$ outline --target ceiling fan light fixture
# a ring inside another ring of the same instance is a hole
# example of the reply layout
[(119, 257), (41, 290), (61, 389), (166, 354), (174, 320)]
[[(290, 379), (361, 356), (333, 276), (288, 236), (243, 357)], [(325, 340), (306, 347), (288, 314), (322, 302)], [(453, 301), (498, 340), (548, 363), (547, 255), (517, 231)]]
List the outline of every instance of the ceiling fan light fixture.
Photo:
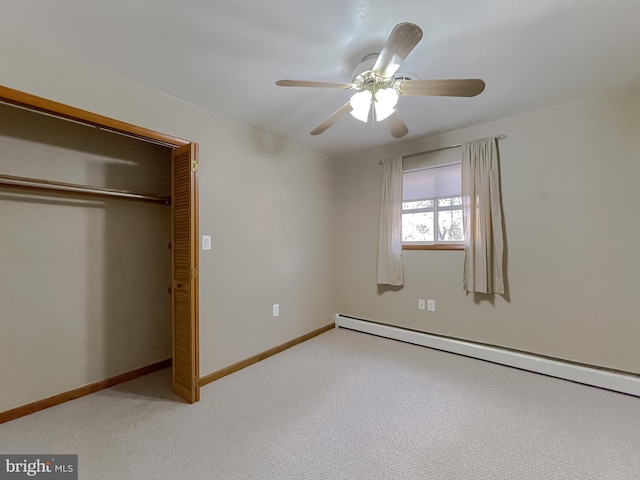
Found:
[(351, 83), (340, 83), (320, 81), (288, 80), (278, 80), (275, 85), (291, 87), (309, 87), (351, 90), (356, 92), (347, 102), (310, 133), (314, 136), (324, 132), (349, 112), (354, 117), (365, 123), (375, 114), (371, 121), (384, 120), (393, 138), (400, 138), (408, 134), (408, 128), (396, 107), (399, 96), (426, 96), (473, 97), (480, 94), (485, 88), (485, 81), (476, 78), (458, 79), (424, 80), (414, 73), (399, 70), (403, 63), (419, 43), (423, 36), (423, 31), (418, 25), (408, 22), (401, 22), (394, 26), (380, 53), (373, 53), (364, 57), (362, 62), (353, 70)]
[(372, 93), (366, 90), (364, 90), (354, 94), (351, 98), (350, 103), (352, 108), (351, 115), (357, 119), (365, 123), (368, 121), (369, 114), (371, 106), (372, 98)]
[(394, 88), (385, 88), (376, 92), (375, 97), (375, 106), (376, 120), (381, 121), (389, 117), (394, 111), (399, 98), (398, 94)]

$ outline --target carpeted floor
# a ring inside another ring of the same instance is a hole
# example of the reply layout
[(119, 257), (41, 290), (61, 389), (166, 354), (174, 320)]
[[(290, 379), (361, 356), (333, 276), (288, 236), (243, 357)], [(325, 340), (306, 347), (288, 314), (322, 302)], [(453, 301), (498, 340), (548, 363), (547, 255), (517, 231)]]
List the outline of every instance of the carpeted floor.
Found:
[(120, 480), (207, 479), (397, 479), (462, 480), (591, 479), (640, 480), (640, 399), (356, 332), (336, 329), (202, 388), (202, 402), (191, 406), (179, 402), (169, 391), (169, 371), (163, 371), (0, 426), (0, 453), (79, 454), (79, 478)]

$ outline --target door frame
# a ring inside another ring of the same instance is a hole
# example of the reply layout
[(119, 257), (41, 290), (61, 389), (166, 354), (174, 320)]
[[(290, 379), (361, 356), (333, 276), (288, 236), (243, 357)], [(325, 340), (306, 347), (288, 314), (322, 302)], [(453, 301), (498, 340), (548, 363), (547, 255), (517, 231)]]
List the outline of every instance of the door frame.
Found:
[[(94, 127), (140, 140), (157, 144), (173, 149), (191, 144), (195, 144), (195, 162), (199, 163), (197, 144), (193, 142), (107, 117), (74, 107), (40, 97), (24, 92), (0, 85), (0, 102), (6, 103), (34, 111)], [(199, 222), (198, 175), (194, 177), (195, 187), (191, 193), (195, 208), (195, 215), (196, 235), (194, 248), (195, 252), (196, 271), (199, 272), (199, 246), (197, 234), (197, 229)], [(192, 335), (195, 339), (195, 371), (199, 373), (199, 296), (196, 294), (193, 306), (195, 318)], [(195, 377), (196, 402), (199, 398), (200, 380)], [(172, 330), (172, 345), (175, 334)], [(172, 191), (174, 179), (172, 173)], [(174, 227), (172, 217), (172, 232)]]

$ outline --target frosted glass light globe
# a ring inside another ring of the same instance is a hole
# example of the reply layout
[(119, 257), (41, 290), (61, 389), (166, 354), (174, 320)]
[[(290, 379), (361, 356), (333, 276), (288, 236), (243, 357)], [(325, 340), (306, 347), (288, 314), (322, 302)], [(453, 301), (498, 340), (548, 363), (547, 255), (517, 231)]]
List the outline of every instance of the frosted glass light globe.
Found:
[(364, 90), (355, 94), (351, 98), (350, 103), (353, 109), (350, 114), (359, 120), (366, 123), (368, 120), (370, 108), (371, 107), (372, 95), (370, 91)]

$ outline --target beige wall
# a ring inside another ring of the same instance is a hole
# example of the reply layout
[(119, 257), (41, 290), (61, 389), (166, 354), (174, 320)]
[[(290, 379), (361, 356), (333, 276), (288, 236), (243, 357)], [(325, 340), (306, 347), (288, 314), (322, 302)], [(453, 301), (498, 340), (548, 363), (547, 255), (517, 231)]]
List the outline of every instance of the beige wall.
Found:
[[(37, 195), (2, 189), (0, 193), (0, 296), (0, 385), (0, 412), (5, 410), (170, 358), (170, 306), (167, 288), (170, 283), (170, 253), (166, 246), (170, 236), (170, 209), (166, 206), (123, 201)], [(170, 150), (116, 135), (0, 104), (0, 173), (143, 192), (166, 194), (170, 192)]]
[[(640, 168), (640, 84), (593, 98), (568, 103), (420, 141), (373, 155), (367, 155), (336, 161), (336, 205), (340, 205), (335, 222), (337, 252), (336, 310), (346, 315), (597, 365), (640, 374), (640, 255), (636, 252), (640, 241), (638, 217)], [(397, 291), (377, 289), (376, 282), (376, 251), (381, 182), (380, 158), (412, 153), (498, 133), (509, 135), (500, 143), (503, 199), (506, 225), (508, 295), (491, 297), (466, 296), (462, 289), (463, 251), (404, 251), (405, 287)], [(436, 299), (436, 313), (417, 310), (417, 298)]]
[[(331, 162), (321, 155), (136, 84), (43, 48), (0, 37), (0, 84), (131, 123), (200, 143), (200, 233), (212, 235), (213, 250), (200, 252), (200, 321), (201, 375), (208, 374), (332, 322), (334, 310), (331, 300), (331, 221)], [(55, 365), (44, 365), (38, 381), (47, 382), (46, 375)], [(101, 244), (84, 252), (85, 256), (100, 255)], [(280, 303), (280, 317), (271, 317), (273, 303)], [(18, 368), (19, 357), (14, 354), (8, 368)], [(63, 392), (72, 385), (60, 385), (55, 378), (52, 382)], [(79, 362), (90, 361), (88, 352)], [(32, 361), (42, 363), (43, 359), (37, 355)], [(34, 289), (37, 295), (47, 294)]]

